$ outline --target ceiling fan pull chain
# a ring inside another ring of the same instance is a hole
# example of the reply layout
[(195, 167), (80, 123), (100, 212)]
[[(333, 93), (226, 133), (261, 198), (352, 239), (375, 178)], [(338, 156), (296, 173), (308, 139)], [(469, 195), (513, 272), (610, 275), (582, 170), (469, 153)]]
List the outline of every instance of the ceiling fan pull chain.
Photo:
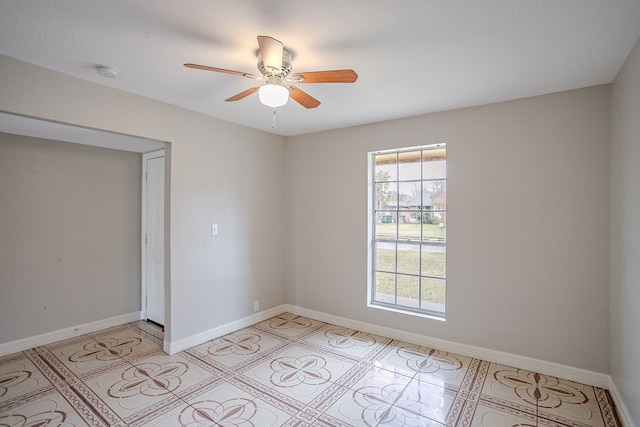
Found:
[(273, 119), (272, 128), (276, 129), (276, 108), (273, 108)]

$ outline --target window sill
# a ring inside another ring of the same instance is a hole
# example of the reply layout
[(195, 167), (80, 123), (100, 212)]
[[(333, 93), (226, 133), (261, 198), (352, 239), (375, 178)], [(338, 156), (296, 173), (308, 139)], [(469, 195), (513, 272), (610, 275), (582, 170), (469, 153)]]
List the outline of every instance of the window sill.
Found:
[(408, 309), (404, 309), (383, 304), (375, 303), (369, 303), (366, 305), (370, 308), (378, 309), (397, 313), (439, 321), (446, 322), (446, 313), (439, 314), (433, 313), (428, 313), (415, 311)]

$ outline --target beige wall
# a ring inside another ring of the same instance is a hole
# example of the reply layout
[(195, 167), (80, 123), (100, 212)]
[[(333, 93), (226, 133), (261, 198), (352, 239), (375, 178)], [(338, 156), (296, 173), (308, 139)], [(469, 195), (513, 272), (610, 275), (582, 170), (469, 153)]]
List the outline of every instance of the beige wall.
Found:
[(134, 153), (12, 135), (0, 133), (0, 256), (0, 343), (134, 312), (140, 311), (140, 199), (141, 155)]
[[(170, 258), (168, 264), (169, 327), (165, 331), (166, 341), (177, 341), (253, 314), (253, 300), (260, 300), (262, 310), (284, 304), (284, 138), (236, 125), (111, 88), (91, 83), (38, 67), (0, 55), (0, 111), (14, 113), (169, 142), (168, 165), (170, 176), (170, 212), (165, 216), (169, 221)], [(212, 223), (219, 224), (219, 236), (212, 237), (209, 229)]]
[(612, 96), (611, 180), (611, 374), (636, 424), (640, 423), (640, 265), (640, 62), (640, 40), (633, 50), (613, 83)]
[[(287, 302), (326, 313), (470, 345), (474, 345), (601, 372), (608, 372), (609, 178), (609, 85), (509, 102), (290, 138), (287, 145), (287, 197), (288, 225)], [(447, 142), (448, 174), (447, 321), (441, 322), (366, 307), (367, 249), (367, 151), (426, 144)]]

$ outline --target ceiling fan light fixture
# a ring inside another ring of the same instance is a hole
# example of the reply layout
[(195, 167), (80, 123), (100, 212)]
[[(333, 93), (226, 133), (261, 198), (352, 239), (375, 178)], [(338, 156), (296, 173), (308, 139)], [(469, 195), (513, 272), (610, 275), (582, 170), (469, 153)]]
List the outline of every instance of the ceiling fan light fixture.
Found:
[(259, 88), (258, 94), (260, 102), (265, 105), (272, 108), (276, 108), (284, 105), (287, 103), (289, 96), (289, 90), (280, 84), (268, 83)]

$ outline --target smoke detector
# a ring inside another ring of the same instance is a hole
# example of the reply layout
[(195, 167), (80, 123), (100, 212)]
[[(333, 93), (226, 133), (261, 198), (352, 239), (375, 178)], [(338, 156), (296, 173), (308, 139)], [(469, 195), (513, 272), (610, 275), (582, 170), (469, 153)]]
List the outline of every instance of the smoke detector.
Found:
[(114, 79), (118, 77), (119, 71), (115, 68), (104, 66), (98, 66), (96, 69), (97, 73), (101, 76), (107, 78)]

